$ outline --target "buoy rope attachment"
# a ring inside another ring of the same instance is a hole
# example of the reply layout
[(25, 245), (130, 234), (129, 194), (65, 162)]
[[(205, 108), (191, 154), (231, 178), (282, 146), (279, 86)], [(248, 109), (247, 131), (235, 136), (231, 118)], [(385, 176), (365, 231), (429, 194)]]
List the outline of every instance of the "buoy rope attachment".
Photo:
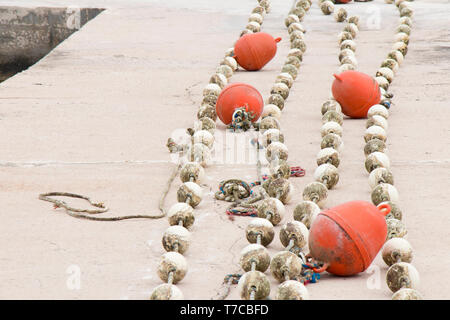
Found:
[(232, 116), (232, 122), (226, 128), (231, 129), (235, 132), (237, 130), (247, 131), (253, 127), (253, 120), (256, 116), (254, 112), (252, 111), (248, 111), (248, 105), (247, 103), (243, 106), (235, 109)]

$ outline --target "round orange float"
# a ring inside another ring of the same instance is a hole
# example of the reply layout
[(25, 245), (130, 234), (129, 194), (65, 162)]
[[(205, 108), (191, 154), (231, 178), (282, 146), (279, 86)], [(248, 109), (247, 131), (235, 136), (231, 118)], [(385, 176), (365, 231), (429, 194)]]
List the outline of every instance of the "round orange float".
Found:
[(342, 108), (342, 112), (346, 115), (352, 118), (363, 118), (367, 117), (368, 109), (374, 105), (380, 103), (381, 93), (378, 84), (375, 79), (366, 74), (356, 71), (351, 70), (342, 72), (338, 75), (334, 74), (335, 79), (332, 85), (332, 94), (336, 101), (338, 101)]
[(389, 204), (382, 204), (377, 207), (368, 202), (362, 201), (351, 201), (324, 211), (319, 214), (313, 222), (310, 229), (309, 240), (310, 255), (315, 259), (325, 263), (326, 271), (333, 274), (341, 276), (347, 276), (359, 273), (367, 269), (370, 265), (383, 245), (387, 235), (387, 228), (385, 217), (391, 210)]
[(234, 83), (226, 86), (219, 95), (216, 104), (216, 113), (219, 118), (224, 124), (229, 125), (232, 121), (235, 110), (244, 106), (246, 112), (251, 113), (253, 116), (252, 123), (258, 120), (262, 113), (264, 105), (263, 99), (260, 93), (253, 86), (243, 83)]
[(251, 34), (247, 34), (241, 37), (236, 43), (234, 47), (234, 57), (241, 67), (249, 71), (254, 71), (259, 70), (265, 66), (275, 55), (277, 50), (277, 42), (281, 41), (281, 38), (274, 38), (269, 34), (261, 32)]

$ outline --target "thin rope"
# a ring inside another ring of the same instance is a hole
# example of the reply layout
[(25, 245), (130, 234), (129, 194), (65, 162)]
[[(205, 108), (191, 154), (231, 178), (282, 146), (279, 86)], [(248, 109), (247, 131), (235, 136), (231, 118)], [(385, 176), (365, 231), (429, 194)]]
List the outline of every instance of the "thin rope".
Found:
[(229, 274), (225, 276), (224, 281), (221, 287), (221, 288), (218, 289), (223, 291), (222, 292), (217, 294), (216, 297), (211, 298), (211, 300), (225, 300), (228, 296), (230, 293), (232, 284), (237, 284), (239, 280), (242, 275), (238, 273), (232, 273), (234, 274)]
[[(40, 194), (38, 199), (53, 203), (55, 209), (60, 208), (64, 208), (67, 214), (75, 218), (98, 221), (118, 221), (128, 219), (136, 219), (140, 218), (149, 219), (159, 219), (165, 217), (167, 213), (164, 209), (164, 203), (173, 181), (180, 170), (182, 165), (180, 162), (174, 169), (165, 186), (165, 188), (160, 198), (159, 207), (161, 214), (157, 215), (146, 215), (142, 214), (111, 217), (96, 217), (91, 215), (108, 212), (109, 208), (105, 207), (103, 203), (93, 203), (90, 198), (82, 195), (64, 192), (52, 192)], [(76, 198), (86, 200), (91, 205), (100, 209), (81, 209), (72, 207), (63, 201), (51, 198), (57, 196)]]

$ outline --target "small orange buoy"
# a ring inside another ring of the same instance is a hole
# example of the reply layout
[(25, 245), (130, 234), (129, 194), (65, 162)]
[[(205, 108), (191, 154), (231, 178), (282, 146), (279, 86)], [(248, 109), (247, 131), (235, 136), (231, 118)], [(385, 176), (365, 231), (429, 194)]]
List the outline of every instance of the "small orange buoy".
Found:
[(233, 115), (237, 108), (238, 109), (244, 107), (246, 112), (251, 114), (254, 117), (250, 120), (253, 122), (257, 121), (263, 112), (264, 103), (261, 94), (253, 86), (243, 83), (234, 83), (226, 86), (219, 95), (216, 104), (216, 111), (217, 115), (222, 122), (227, 125), (231, 124), (233, 119)]
[(254, 71), (259, 70), (265, 66), (275, 55), (277, 50), (277, 42), (281, 41), (281, 38), (273, 38), (270, 34), (262, 32), (256, 32), (258, 33), (247, 34), (241, 37), (236, 43), (234, 49), (235, 56), (234, 57), (241, 67), (249, 71)]
[(342, 72), (338, 75), (334, 74), (335, 79), (332, 85), (332, 93), (334, 98), (338, 101), (342, 108), (342, 112), (346, 115), (352, 118), (363, 118), (367, 117), (368, 109), (374, 105), (379, 104), (381, 96), (381, 93), (378, 84), (375, 79), (366, 74), (356, 71), (350, 70)]
[(387, 234), (387, 225), (384, 216), (390, 212), (390, 206), (387, 204), (382, 204), (377, 207), (370, 203), (365, 201), (351, 201), (324, 211), (319, 214), (313, 222), (310, 229), (309, 240), (310, 255), (316, 260), (324, 262), (327, 267), (326, 271), (333, 274), (341, 276), (347, 276), (359, 273), (367, 269), (384, 244)]

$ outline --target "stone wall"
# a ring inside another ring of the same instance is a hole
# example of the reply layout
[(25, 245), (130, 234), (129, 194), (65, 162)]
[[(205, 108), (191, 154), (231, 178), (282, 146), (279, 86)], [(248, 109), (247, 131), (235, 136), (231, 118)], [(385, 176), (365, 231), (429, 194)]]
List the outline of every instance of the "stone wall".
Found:
[(0, 7), (0, 81), (1, 81), (27, 68), (38, 61), (59, 44), (89, 21), (98, 15), (104, 9), (92, 8), (46, 8), (42, 7), (34, 8), (12, 7)]

